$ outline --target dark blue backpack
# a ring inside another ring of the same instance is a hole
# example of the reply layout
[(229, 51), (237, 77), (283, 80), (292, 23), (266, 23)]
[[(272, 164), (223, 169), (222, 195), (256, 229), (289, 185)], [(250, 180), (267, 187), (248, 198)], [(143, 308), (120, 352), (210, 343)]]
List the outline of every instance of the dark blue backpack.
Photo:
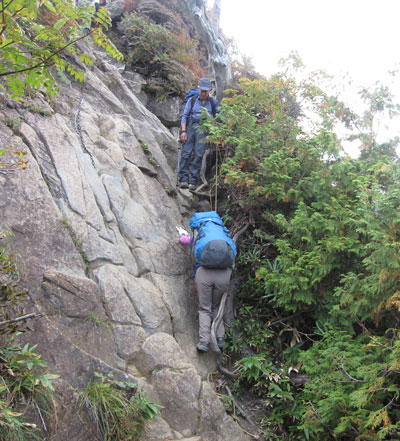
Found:
[(194, 254), (197, 260), (196, 267), (201, 266), (208, 268), (214, 268), (219, 269), (228, 268), (232, 268), (236, 254), (236, 247), (234, 242), (231, 237), (229, 230), (225, 227), (221, 218), (214, 210), (209, 212), (200, 212), (193, 215), (190, 221), (190, 227), (192, 231), (197, 230), (197, 236), (194, 242)]

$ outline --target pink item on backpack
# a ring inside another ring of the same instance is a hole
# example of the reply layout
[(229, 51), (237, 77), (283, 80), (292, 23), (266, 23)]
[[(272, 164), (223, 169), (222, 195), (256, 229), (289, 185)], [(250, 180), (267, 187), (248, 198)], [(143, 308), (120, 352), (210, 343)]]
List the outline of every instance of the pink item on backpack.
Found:
[(192, 238), (189, 236), (185, 235), (181, 235), (179, 239), (181, 244), (186, 245), (190, 245), (192, 241)]

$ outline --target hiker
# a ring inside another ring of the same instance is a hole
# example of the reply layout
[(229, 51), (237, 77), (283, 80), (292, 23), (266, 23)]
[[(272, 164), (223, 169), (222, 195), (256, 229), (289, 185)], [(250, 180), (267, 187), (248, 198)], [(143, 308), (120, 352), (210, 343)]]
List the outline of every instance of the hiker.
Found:
[(99, 1), (95, 1), (94, 4), (96, 13), (98, 12), (100, 8), (107, 5), (107, 0), (97, 0)]
[[(96, 15), (100, 8), (107, 5), (107, 0), (93, 0), (93, 2), (95, 9), (95, 11)], [(92, 20), (91, 24), (91, 28), (97, 28), (100, 26), (99, 23), (94, 20)]]
[[(180, 243), (191, 246), (197, 261), (194, 270), (195, 283), (199, 304), (199, 342), (196, 347), (198, 352), (208, 352), (211, 336), (211, 325), (217, 314), (222, 297), (229, 285), (236, 251), (236, 247), (231, 237), (229, 230), (225, 227), (221, 218), (215, 211), (195, 213), (190, 220), (190, 228), (197, 231), (197, 236), (193, 239), (183, 228), (177, 227)], [(222, 349), (225, 345), (223, 320), (216, 330), (216, 338), (218, 347)]]
[(208, 95), (212, 89), (211, 80), (208, 78), (201, 78), (198, 85), (199, 95), (191, 98), (186, 102), (181, 119), (181, 132), (180, 139), (183, 145), (178, 175), (180, 188), (184, 189), (188, 188), (192, 191), (196, 190), (198, 179), (200, 174), (203, 156), (205, 152), (206, 146), (205, 140), (207, 133), (198, 130), (202, 110), (204, 107), (213, 118), (218, 111), (218, 102)]
[(83, 5), (87, 4), (88, 5), (93, 5), (95, 9), (95, 13), (96, 12), (103, 6), (106, 6), (107, 2), (107, 0), (75, 0), (75, 6)]
[[(94, 11), (96, 15), (100, 8), (107, 5), (107, 0), (75, 0), (75, 4), (78, 8), (80, 6), (84, 6), (88, 7), (90, 6), (94, 7)], [(85, 33), (89, 33), (90, 29), (100, 26), (92, 19), (89, 24), (86, 20), (83, 24), (83, 29)]]

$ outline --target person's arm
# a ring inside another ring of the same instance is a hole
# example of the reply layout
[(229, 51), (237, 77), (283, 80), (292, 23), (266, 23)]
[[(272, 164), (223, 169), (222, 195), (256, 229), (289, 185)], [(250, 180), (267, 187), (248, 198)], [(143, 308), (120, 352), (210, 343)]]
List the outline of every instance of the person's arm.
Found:
[(187, 126), (187, 120), (188, 120), (191, 107), (191, 101), (189, 98), (185, 105), (183, 113), (181, 119), (181, 133), (180, 138), (183, 144), (184, 143), (185, 143), (187, 139), (187, 132), (186, 134)]
[(220, 112), (219, 107), (220, 106), (218, 101), (216, 99), (215, 101), (215, 113), (218, 114)]
[(185, 143), (187, 139), (186, 123), (182, 123), (181, 121), (181, 133), (180, 138), (183, 144), (184, 143)]

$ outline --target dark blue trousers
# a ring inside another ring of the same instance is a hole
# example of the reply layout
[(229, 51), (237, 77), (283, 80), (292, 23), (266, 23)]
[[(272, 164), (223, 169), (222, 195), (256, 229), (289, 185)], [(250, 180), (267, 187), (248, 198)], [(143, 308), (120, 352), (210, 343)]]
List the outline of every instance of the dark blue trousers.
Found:
[(190, 122), (187, 127), (187, 139), (182, 148), (182, 153), (178, 175), (180, 182), (187, 182), (190, 184), (197, 184), (201, 169), (202, 161), (205, 152), (206, 146), (205, 138), (208, 133), (201, 133), (196, 130), (198, 124)]

